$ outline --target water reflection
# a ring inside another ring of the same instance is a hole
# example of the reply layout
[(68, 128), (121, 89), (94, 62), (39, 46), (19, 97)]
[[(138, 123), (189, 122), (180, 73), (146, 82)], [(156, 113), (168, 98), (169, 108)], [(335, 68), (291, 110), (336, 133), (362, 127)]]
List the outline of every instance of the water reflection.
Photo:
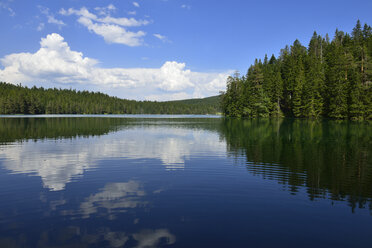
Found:
[(13, 173), (22, 173), (40, 176), (44, 187), (54, 191), (63, 190), (68, 182), (71, 182), (72, 178), (81, 176), (85, 170), (95, 168), (95, 158), (98, 158), (90, 152), (94, 152), (94, 147), (90, 148), (88, 144), (84, 145), (84, 144), (62, 141), (47, 141), (35, 143), (31, 141), (26, 141), (25, 143), (2, 147), (0, 151), (0, 158), (6, 160), (2, 163), (5, 168)]
[(163, 229), (151, 230), (147, 229), (149, 230), (143, 230), (139, 233), (133, 234), (133, 238), (138, 241), (138, 245), (135, 247), (141, 248), (150, 247), (154, 247), (159, 246), (161, 241), (165, 238), (165, 244), (170, 245), (175, 243), (176, 239), (174, 235), (170, 234), (168, 230), (167, 229)]
[(198, 154), (220, 156), (227, 150), (231, 156), (238, 158), (242, 156), (246, 158), (248, 172), (285, 184), (292, 193), (296, 193), (299, 187), (306, 187), (310, 200), (321, 197), (336, 200), (348, 200), (352, 208), (365, 206), (372, 193), (372, 160), (371, 155), (372, 145), (372, 128), (369, 122), (357, 123), (350, 122), (294, 120), (287, 119), (271, 120), (196, 119), (188, 120), (181, 119), (177, 120), (145, 120), (110, 118), (17, 118), (12, 119), (0, 118), (0, 144), (0, 156), (3, 160), (2, 166), (13, 173), (22, 173), (41, 176), (44, 187), (54, 191), (63, 190), (68, 183), (75, 178), (82, 176), (85, 171), (96, 168), (98, 162), (107, 159), (159, 159), (167, 170), (184, 169), (185, 161)]
[[(81, 190), (82, 194), (94, 190), (90, 195), (84, 198), (65, 197), (61, 192), (57, 192), (59, 200), (53, 200), (55, 195), (47, 192), (40, 195), (40, 200), (43, 204), (48, 205), (50, 209), (43, 207), (42, 216), (35, 212), (35, 223), (27, 223), (17, 214), (22, 212), (22, 206), (15, 204), (13, 211), (7, 218), (13, 220), (6, 225), (0, 225), (0, 247), (133, 247), (138, 248), (161, 247), (171, 245), (176, 242), (176, 236), (167, 228), (150, 228), (140, 224), (153, 219), (142, 212), (152, 212), (150, 207), (144, 208), (151, 203), (148, 197), (152, 195), (160, 194), (162, 190), (152, 190), (150, 194), (145, 191), (143, 183), (135, 180), (130, 180), (126, 182), (108, 183), (102, 188)], [(0, 223), (8, 223), (5, 219), (0, 216)], [(33, 234), (32, 229), (38, 230)], [(134, 211), (128, 212), (129, 208)], [(157, 225), (157, 222), (150, 225)]]
[[(185, 162), (190, 156), (201, 152), (206, 154), (210, 153), (221, 154), (226, 150), (225, 144), (221, 142), (217, 135), (210, 135), (203, 130), (194, 129), (198, 124), (197, 120), (186, 124), (181, 120), (171, 122), (172, 126), (163, 125), (163, 121), (152, 122), (151, 120), (144, 123), (132, 120), (127, 120), (103, 118), (98, 121), (94, 117), (90, 125), (89, 118), (58, 121), (60, 119), (42, 119), (38, 120), (27, 119), (23, 122), (16, 119), (0, 119), (4, 124), (0, 129), (0, 134), (5, 134), (0, 141), (5, 145), (14, 140), (21, 140), (22, 142), (0, 147), (0, 158), (4, 158), (3, 166), (13, 173), (22, 173), (40, 176), (45, 187), (53, 191), (57, 191), (65, 189), (66, 184), (83, 175), (84, 171), (96, 168), (98, 162), (107, 159), (159, 159), (167, 170), (184, 169)], [(40, 129), (50, 126), (59, 131), (47, 131), (45, 135)], [(88, 127), (92, 127), (92, 136), (106, 134), (99, 137), (89, 137)], [(200, 122), (200, 128), (212, 121), (210, 120)], [(36, 142), (30, 140), (26, 137), (32, 137)], [(78, 139), (66, 139), (66, 137), (74, 137)], [(84, 136), (79, 133), (80, 128)], [(13, 130), (15, 134), (11, 137)], [(108, 133), (115, 130), (115, 133)]]
[[(55, 229), (48, 231), (43, 231), (39, 237), (33, 237), (37, 239), (35, 247), (113, 247), (117, 248), (122, 247), (145, 248), (169, 246), (176, 242), (176, 237), (166, 229), (144, 229), (134, 233), (128, 233), (117, 231), (112, 231), (109, 227), (104, 227), (93, 233), (86, 229), (78, 226), (70, 226), (59, 229)], [(0, 247), (30, 247), (31, 242), (23, 236), (16, 238), (7, 237), (7, 238), (0, 237)]]
[(66, 184), (83, 175), (85, 171), (95, 169), (100, 161), (111, 159), (131, 159), (135, 160), (152, 159), (159, 160), (166, 170), (184, 169), (186, 161), (193, 156), (206, 156), (223, 157), (226, 151), (235, 158), (239, 165), (245, 162), (240, 158), (245, 157), (248, 172), (266, 179), (276, 180), (293, 193), (298, 192), (300, 186), (306, 188), (309, 199), (324, 198), (339, 201), (347, 200), (352, 208), (368, 206), (372, 195), (372, 125), (367, 122), (360, 123), (343, 121), (320, 121), (281, 119), (275, 120), (193, 119), (150, 119), (146, 120), (111, 118), (0, 118), (0, 157), (2, 166), (13, 173), (21, 173), (40, 176), (45, 188), (54, 191), (64, 190)]
[(248, 171), (255, 175), (260, 175), (264, 178), (274, 180), (284, 185), (294, 194), (299, 191), (299, 187), (305, 187), (310, 201), (319, 198), (325, 198), (334, 201), (348, 201), (352, 209), (368, 207), (372, 209), (371, 199), (372, 195), (372, 127), (371, 123), (365, 122), (360, 123), (344, 121), (320, 121), (283, 119), (277, 120), (240, 120), (226, 119), (221, 126), (221, 133), (227, 144), (228, 150), (232, 156), (238, 157), (242, 155), (246, 158)]
[[(79, 210), (74, 209), (68, 210), (65, 205), (59, 215), (72, 217), (72, 219), (80, 219), (80, 220), (92, 218), (96, 219), (99, 218), (107, 219), (111, 222), (116, 220), (130, 209), (134, 209), (144, 207), (149, 203), (146, 199), (147, 194), (142, 183), (138, 181), (131, 180), (127, 182), (113, 183), (108, 183), (96, 193), (94, 193), (84, 199), (80, 204)], [(129, 229), (126, 231), (114, 231), (107, 227), (101, 227), (97, 234), (87, 229), (81, 233), (81, 228), (77, 226), (61, 229), (70, 235), (72, 230), (74, 236), (63, 234), (63, 236), (71, 237), (67, 240), (63, 240), (65, 244), (77, 239), (79, 245), (86, 244), (94, 245), (108, 243), (110, 247), (134, 247), (138, 248), (155, 247), (174, 244), (176, 240), (175, 235), (171, 234), (169, 230), (164, 228), (156, 229), (142, 229), (139, 231), (131, 233), (128, 223), (124, 223), (118, 229), (123, 230)], [(139, 220), (134, 213), (127, 215), (127, 219), (136, 226), (140, 220)], [(58, 211), (52, 203), (52, 211)], [(155, 190), (152, 194), (158, 194), (160, 190)], [(61, 206), (68, 202), (57, 202)], [(47, 241), (46, 247), (52, 244)], [(55, 235), (53, 230), (52, 235)]]
[[(147, 202), (143, 200), (145, 193), (140, 183), (136, 181), (130, 181), (125, 183), (108, 183), (104, 188), (99, 190), (101, 192), (91, 195), (82, 202), (80, 206), (79, 214), (81, 214), (83, 218), (87, 218), (94, 214), (98, 213), (100, 209), (106, 210), (101, 214), (107, 215), (109, 219), (115, 219), (115, 213), (126, 212), (128, 208), (135, 208), (140, 206), (144, 206)], [(69, 214), (71, 213), (65, 212), (63, 214)]]
[[(370, 237), (370, 222), (361, 214), (372, 210), (372, 136), (372, 129), (369, 123), (336, 122), (332, 121), (280, 120), (187, 119), (169, 120), (161, 119), (153, 120), (97, 118), (0, 119), (0, 247), (161, 247), (165, 246), (198, 247), (212, 246), (241, 247), (251, 242), (254, 246), (284, 246), (303, 236), (309, 248), (319, 244), (317, 237), (326, 238), (335, 234), (340, 241), (344, 236), (330, 230), (342, 227), (339, 223), (353, 227), (349, 234), (354, 237), (352, 241), (345, 239), (340, 243), (351, 247), (355, 239), (365, 246), (366, 237)], [(336, 203), (347, 209), (339, 211), (330, 204)], [(354, 212), (360, 208), (357, 214), (351, 215), (349, 205)], [(267, 237), (276, 237), (272, 244)], [(40, 187), (40, 177), (44, 188)], [(309, 201), (317, 201), (312, 206)]]

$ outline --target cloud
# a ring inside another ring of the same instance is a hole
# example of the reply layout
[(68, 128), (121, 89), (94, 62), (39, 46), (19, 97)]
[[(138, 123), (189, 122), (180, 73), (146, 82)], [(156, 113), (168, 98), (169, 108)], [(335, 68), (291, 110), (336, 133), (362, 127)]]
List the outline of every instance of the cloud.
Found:
[(78, 16), (78, 22), (84, 26), (90, 31), (98, 35), (102, 36), (107, 43), (112, 43), (123, 44), (129, 46), (138, 46), (143, 45), (143, 37), (147, 34), (142, 31), (132, 32), (127, 30), (126, 27), (137, 27), (147, 25), (150, 23), (148, 20), (138, 20), (134, 18), (124, 18), (126, 17), (116, 18), (111, 16), (109, 11), (113, 11), (117, 8), (111, 4), (109, 6), (101, 8), (99, 7), (94, 9), (103, 17), (98, 17), (94, 14), (90, 12), (87, 8), (83, 7), (80, 9), (75, 9), (71, 8), (67, 10), (61, 9), (59, 13), (66, 16), (73, 15)]
[(141, 46), (143, 42), (141, 38), (146, 35), (143, 31), (133, 32), (128, 31), (121, 27), (117, 25), (103, 24), (93, 23), (92, 20), (84, 17), (80, 17), (78, 22), (88, 28), (88, 30), (93, 32), (103, 37), (107, 43), (115, 43), (122, 44), (130, 46)]
[(55, 17), (51, 16), (48, 16), (48, 23), (55, 24), (61, 26), (66, 24), (62, 21), (60, 20), (57, 20)]
[[(62, 8), (59, 12), (61, 14), (67, 16), (72, 15), (76, 15), (81, 18), (82, 17), (89, 20), (94, 21), (105, 24), (116, 24), (125, 27), (140, 27), (138, 26), (148, 25), (150, 22), (147, 20), (137, 20), (134, 18), (124, 18), (126, 17), (117, 18), (113, 17), (109, 14), (105, 12), (99, 14), (103, 14), (106, 16), (99, 18), (94, 14), (90, 12), (87, 8), (83, 7), (80, 10), (71, 8), (67, 10), (66, 10)], [(101, 8), (98, 9), (102, 12)], [(107, 9), (107, 6), (106, 8), (103, 9)], [(114, 5), (113, 8), (115, 8)]]
[(98, 7), (94, 8), (97, 12), (98, 10), (98, 14), (101, 15), (108, 15), (112, 12), (116, 10), (116, 7), (112, 4), (110, 4), (106, 7)]
[[(220, 91), (225, 89), (225, 84), (227, 76), (231, 74), (231, 71), (216, 73), (210, 73), (196, 72), (186, 69), (186, 64), (174, 61), (167, 61), (159, 68), (100, 68), (97, 60), (85, 56), (80, 52), (71, 50), (69, 46), (62, 36), (56, 33), (52, 33), (41, 39), (40, 45), (40, 49), (34, 53), (16, 53), (7, 55), (0, 59), (4, 69), (0, 70), (0, 81), (5, 81), (15, 83), (48, 83), (52, 82), (70, 87), (72, 83), (74, 86), (84, 86), (90, 89), (93, 87), (106, 93), (115, 88), (114, 94), (119, 97), (141, 100), (147, 99), (158, 100), (165, 100), (196, 97), (204, 97), (218, 94)], [(96, 26), (87, 19), (84, 19), (91, 28), (98, 32), (107, 32), (107, 29), (100, 29), (100, 26)], [(115, 36), (116, 30), (112, 30), (111, 39), (122, 39), (122, 36)]]
[(128, 14), (131, 15), (136, 15), (136, 11), (129, 11)]
[(37, 31), (42, 31), (44, 29), (45, 25), (44, 23), (40, 23), (37, 28)]
[(163, 80), (162, 81), (159, 85), (160, 88), (165, 90), (168, 91), (178, 91), (186, 89), (186, 88), (196, 86), (191, 82), (190, 77), (191, 71), (189, 70), (185, 70), (186, 64), (184, 63), (180, 63), (173, 61), (167, 61), (160, 69), (160, 73)]
[(189, 10), (191, 9), (191, 6), (189, 5), (184, 4), (180, 6), (182, 7), (180, 8), (183, 8)]
[(83, 7), (79, 10), (71, 8), (70, 8), (67, 10), (66, 11), (63, 7), (59, 12), (59, 14), (67, 16), (74, 14), (76, 15), (85, 17), (89, 19), (93, 19), (93, 20), (97, 19), (97, 16), (92, 13), (91, 13), (84, 7)]
[(140, 7), (140, 6), (138, 2), (133, 2), (133, 5), (136, 7)]
[(167, 39), (166, 38), (166, 37), (162, 35), (158, 34), (154, 34), (155, 37), (161, 40)]
[(6, 2), (0, 2), (0, 9), (3, 9), (9, 12), (9, 16), (13, 17), (14, 15), (15, 17), (15, 12), (10, 6), (9, 8), (9, 4), (8, 2), (10, 2), (10, 1)]
[[(50, 9), (42, 6), (38, 6), (39, 9), (41, 13), (45, 15), (47, 18), (47, 22), (51, 24), (55, 24), (59, 26), (60, 27), (66, 25), (62, 20), (59, 20), (54, 17), (54, 15), (50, 14), (49, 10)], [(39, 28), (38, 29), (39, 31)]]
[(167, 37), (160, 34), (153, 34), (154, 36), (155, 37), (164, 42), (171, 43), (171, 42)]
[(92, 59), (83, 57), (82, 53), (71, 51), (69, 46), (59, 34), (53, 33), (44, 38), (41, 39), (40, 48), (35, 54), (27, 53), (21, 53), (8, 55), (1, 59), (0, 61), (4, 67), (4, 70), (0, 70), (0, 77), (8, 81), (25, 82), (35, 80), (41, 80), (43, 81), (53, 79), (62, 82), (71, 77), (71, 80), (76, 80), (81, 81), (85, 79), (87, 74), (92, 67), (98, 62)]
[(110, 16), (106, 16), (105, 18), (97, 19), (97, 21), (107, 24), (116, 24), (121, 26), (130, 27), (136, 27), (140, 26), (147, 25), (150, 23), (148, 20), (137, 20), (133, 18), (114, 18)]

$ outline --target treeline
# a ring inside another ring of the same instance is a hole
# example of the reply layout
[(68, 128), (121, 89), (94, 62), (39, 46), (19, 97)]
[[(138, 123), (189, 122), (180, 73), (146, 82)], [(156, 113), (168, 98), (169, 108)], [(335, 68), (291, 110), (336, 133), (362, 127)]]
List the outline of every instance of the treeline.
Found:
[(218, 96), (214, 97), (202, 99), (192, 99), (185, 101), (171, 101), (165, 102), (143, 101), (138, 101), (122, 99), (115, 97), (111, 97), (105, 94), (101, 93), (63, 89), (48, 89), (33, 87), (31, 88), (0, 82), (0, 114), (215, 114), (220, 111), (220, 106)]
[(237, 73), (227, 79), (227, 90), (222, 96), (222, 111), (226, 116), (241, 117), (277, 117), (316, 118), (323, 117), (339, 119), (372, 119), (372, 31), (371, 26), (365, 24), (363, 29), (359, 20), (350, 35), (342, 31), (336, 30), (334, 38), (331, 42), (327, 34), (325, 38), (314, 32), (307, 49), (297, 39), (293, 44), (282, 49), (278, 58), (273, 55), (269, 60), (266, 55), (263, 61), (256, 59), (254, 65), (250, 66), (246, 75), (241, 76)]

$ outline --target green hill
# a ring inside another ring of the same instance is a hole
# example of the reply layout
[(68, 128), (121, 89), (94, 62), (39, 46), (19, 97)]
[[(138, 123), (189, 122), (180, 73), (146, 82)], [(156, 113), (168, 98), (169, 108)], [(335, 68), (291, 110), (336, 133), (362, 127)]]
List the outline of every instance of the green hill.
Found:
[(210, 97), (201, 99), (191, 99), (176, 101), (157, 102), (155, 101), (137, 101), (117, 98), (98, 92), (79, 91), (64, 89), (47, 89), (34, 87), (30, 88), (19, 85), (0, 82), (0, 114), (216, 114), (220, 112), (219, 96)]
[(192, 105), (203, 104), (214, 105), (218, 106), (220, 103), (220, 97), (218, 96), (210, 96), (212, 97), (201, 98), (189, 99), (173, 101), (169, 101), (169, 102), (174, 103), (191, 104)]

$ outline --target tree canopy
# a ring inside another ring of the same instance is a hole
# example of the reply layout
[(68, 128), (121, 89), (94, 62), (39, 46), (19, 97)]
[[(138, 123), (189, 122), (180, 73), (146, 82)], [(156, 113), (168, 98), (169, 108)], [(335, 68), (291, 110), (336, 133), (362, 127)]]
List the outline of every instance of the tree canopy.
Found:
[(314, 118), (325, 117), (339, 119), (372, 119), (372, 27), (366, 24), (362, 27), (359, 19), (351, 34), (337, 30), (332, 41), (327, 36), (323, 37), (314, 32), (307, 48), (296, 39), (293, 44), (282, 49), (277, 59), (274, 55), (269, 59), (266, 55), (263, 62), (256, 59), (254, 64), (250, 66), (246, 75), (241, 76), (237, 73), (227, 79), (227, 90), (222, 94), (222, 111), (226, 116), (241, 117), (276, 117), (281, 116), (301, 118)]
[(201, 99), (193, 99), (177, 101), (158, 102), (152, 101), (138, 101), (122, 99), (115, 97), (111, 97), (105, 94), (98, 92), (79, 91), (68, 89), (47, 89), (34, 87), (30, 88), (12, 84), (0, 82), (0, 114), (215, 114), (219, 112), (219, 98), (218, 96)]

